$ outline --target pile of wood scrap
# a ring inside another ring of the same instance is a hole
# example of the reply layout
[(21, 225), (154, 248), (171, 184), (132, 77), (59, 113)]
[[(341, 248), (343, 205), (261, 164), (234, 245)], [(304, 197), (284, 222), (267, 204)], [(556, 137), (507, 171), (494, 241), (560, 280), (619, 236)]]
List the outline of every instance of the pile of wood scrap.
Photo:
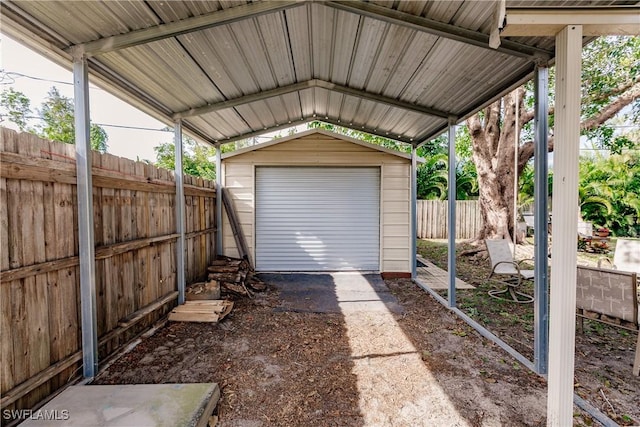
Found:
[(220, 285), (215, 280), (211, 280), (207, 282), (199, 282), (194, 284), (187, 287), (185, 291), (185, 298), (187, 301), (192, 300), (217, 300), (221, 298)]
[(208, 269), (208, 276), (209, 280), (218, 283), (223, 294), (252, 298), (254, 292), (261, 292), (267, 289), (267, 285), (257, 277), (251, 267), (247, 259), (238, 259), (227, 257), (220, 257), (217, 260), (212, 262)]
[(198, 300), (196, 301), (187, 301), (183, 304), (178, 306), (171, 311), (168, 317), (169, 321), (196, 322), (218, 322), (230, 313), (233, 307), (233, 302), (226, 300)]

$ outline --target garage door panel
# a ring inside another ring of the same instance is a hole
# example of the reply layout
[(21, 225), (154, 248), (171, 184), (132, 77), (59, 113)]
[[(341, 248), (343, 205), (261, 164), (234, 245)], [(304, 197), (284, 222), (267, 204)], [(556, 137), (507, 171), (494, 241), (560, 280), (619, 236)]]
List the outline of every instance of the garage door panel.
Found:
[(261, 271), (311, 271), (334, 270), (379, 270), (380, 168), (306, 167), (257, 167), (256, 172), (256, 268)]

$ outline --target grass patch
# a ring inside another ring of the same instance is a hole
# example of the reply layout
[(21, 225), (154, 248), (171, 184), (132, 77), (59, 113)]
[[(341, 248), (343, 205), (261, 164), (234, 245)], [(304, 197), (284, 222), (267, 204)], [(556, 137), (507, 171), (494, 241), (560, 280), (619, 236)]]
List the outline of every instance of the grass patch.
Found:
[[(460, 289), (456, 291), (457, 303), (458, 308), (487, 328), (515, 349), (528, 358), (533, 358), (533, 341), (534, 321), (533, 304), (520, 304), (496, 299), (489, 296), (488, 291), (495, 288), (502, 289), (505, 285), (498, 280), (488, 279), (491, 270), (489, 261), (486, 257), (486, 253), (477, 253), (470, 255), (460, 255), (476, 248), (468, 242), (457, 242), (456, 247), (456, 276), (468, 283), (476, 287), (476, 289)], [(418, 251), (423, 257), (443, 269), (447, 269), (448, 248), (446, 241), (419, 240), (417, 245)], [(521, 286), (520, 291), (533, 296), (533, 283), (526, 282)], [(446, 297), (447, 291), (442, 290), (441, 294)]]

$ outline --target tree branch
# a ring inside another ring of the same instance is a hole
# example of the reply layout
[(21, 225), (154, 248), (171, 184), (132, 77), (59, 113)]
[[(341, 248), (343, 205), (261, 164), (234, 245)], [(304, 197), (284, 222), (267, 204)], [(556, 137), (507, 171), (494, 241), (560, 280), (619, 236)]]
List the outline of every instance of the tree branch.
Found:
[[(624, 108), (636, 100), (640, 98), (640, 81), (632, 85), (627, 85), (628, 90), (622, 94), (611, 103), (602, 109), (599, 114), (583, 121), (580, 126), (582, 131), (593, 130), (607, 121), (612, 118)], [(520, 173), (534, 154), (534, 141), (527, 141), (520, 146), (519, 150), (518, 163)], [(548, 152), (552, 152), (554, 148), (554, 140), (553, 136), (549, 136), (548, 141)]]
[(603, 123), (612, 118), (625, 107), (633, 102), (640, 97), (640, 82), (633, 85), (625, 92), (601, 110), (599, 114), (586, 120), (581, 123), (581, 130), (592, 130), (603, 124)]
[[(518, 174), (520, 174), (526, 165), (529, 161), (534, 155), (534, 150), (535, 148), (534, 141), (527, 141), (519, 147), (518, 154)], [(549, 135), (548, 140), (548, 147), (547, 145), (548, 152), (553, 152), (554, 148), (554, 137)]]
[(640, 74), (634, 79), (628, 80), (622, 83), (608, 92), (601, 93), (599, 96), (592, 98), (592, 101), (601, 101), (606, 100), (610, 97), (620, 95), (639, 83), (640, 83)]

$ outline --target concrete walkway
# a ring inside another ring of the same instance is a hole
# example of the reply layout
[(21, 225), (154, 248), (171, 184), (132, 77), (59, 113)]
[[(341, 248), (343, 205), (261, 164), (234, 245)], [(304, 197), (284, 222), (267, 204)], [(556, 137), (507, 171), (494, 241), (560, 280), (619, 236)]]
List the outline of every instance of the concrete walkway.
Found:
[(400, 325), (403, 310), (379, 274), (343, 273), (321, 274), (260, 274), (261, 278), (279, 289), (282, 305), (276, 310), (303, 312), (326, 313), (330, 316), (341, 315), (351, 351), (352, 372), (357, 378), (359, 409), (363, 417), (363, 426), (387, 426), (391, 427), (420, 426), (469, 426), (468, 422), (459, 414), (455, 406), (432, 372), (422, 359), (422, 353), (417, 350)]

